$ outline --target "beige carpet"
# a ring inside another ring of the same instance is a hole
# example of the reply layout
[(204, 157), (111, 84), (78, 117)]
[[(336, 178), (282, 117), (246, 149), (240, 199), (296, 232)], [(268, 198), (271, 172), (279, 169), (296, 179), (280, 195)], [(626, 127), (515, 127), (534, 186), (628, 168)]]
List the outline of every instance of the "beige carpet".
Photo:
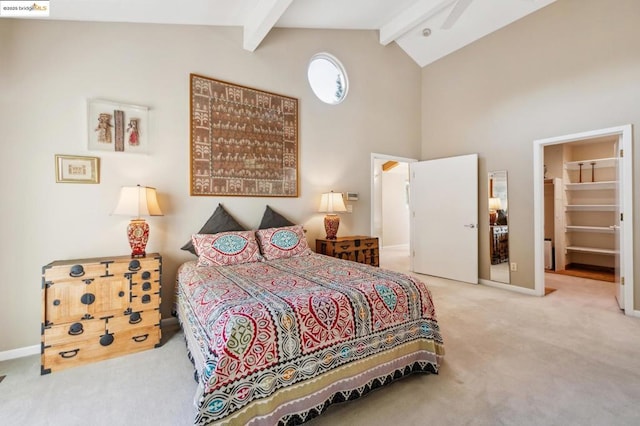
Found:
[[(557, 290), (542, 299), (478, 285), (472, 285), (422, 276), (432, 290), (447, 352), (439, 375), (412, 376), (372, 393), (361, 400), (334, 406), (308, 425), (632, 425), (640, 424), (640, 319), (622, 316), (616, 304), (611, 284), (548, 273), (546, 285)], [(168, 329), (165, 333), (166, 345), (154, 350), (41, 376), (38, 355), (0, 363), (0, 375), (7, 376), (0, 384), (0, 425), (189, 425), (192, 418), (191, 400), (195, 387), (181, 332)], [(381, 262), (388, 267), (407, 268), (408, 262), (383, 253)]]

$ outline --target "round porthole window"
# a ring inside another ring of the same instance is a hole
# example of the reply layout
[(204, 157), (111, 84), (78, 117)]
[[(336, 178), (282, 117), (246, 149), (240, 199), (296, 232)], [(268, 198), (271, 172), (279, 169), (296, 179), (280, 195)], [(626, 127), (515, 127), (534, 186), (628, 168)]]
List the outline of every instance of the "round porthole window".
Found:
[(311, 58), (308, 68), (308, 81), (315, 95), (323, 102), (334, 105), (340, 103), (345, 99), (348, 91), (348, 81), (346, 71), (338, 59), (327, 53), (318, 53)]

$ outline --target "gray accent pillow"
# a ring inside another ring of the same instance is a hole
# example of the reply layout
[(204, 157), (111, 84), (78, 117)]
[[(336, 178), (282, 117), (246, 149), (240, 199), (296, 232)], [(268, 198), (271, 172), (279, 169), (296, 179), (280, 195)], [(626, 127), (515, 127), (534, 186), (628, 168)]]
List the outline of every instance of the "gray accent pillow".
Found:
[[(225, 210), (221, 204), (218, 204), (217, 208), (197, 234), (214, 234), (222, 232), (235, 231), (245, 231), (246, 229), (241, 225)], [(188, 251), (197, 256), (197, 254), (190, 238), (190, 240), (180, 249)]]
[(260, 224), (258, 229), (276, 228), (281, 227), (291, 226), (296, 225), (280, 214), (276, 212), (267, 205)]

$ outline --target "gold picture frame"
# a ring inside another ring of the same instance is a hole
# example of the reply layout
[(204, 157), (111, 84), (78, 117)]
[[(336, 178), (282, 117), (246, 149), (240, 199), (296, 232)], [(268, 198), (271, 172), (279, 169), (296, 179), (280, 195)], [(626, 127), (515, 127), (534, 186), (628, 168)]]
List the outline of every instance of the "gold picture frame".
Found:
[(74, 183), (99, 184), (99, 157), (80, 156), (60, 155), (55, 154), (56, 183)]

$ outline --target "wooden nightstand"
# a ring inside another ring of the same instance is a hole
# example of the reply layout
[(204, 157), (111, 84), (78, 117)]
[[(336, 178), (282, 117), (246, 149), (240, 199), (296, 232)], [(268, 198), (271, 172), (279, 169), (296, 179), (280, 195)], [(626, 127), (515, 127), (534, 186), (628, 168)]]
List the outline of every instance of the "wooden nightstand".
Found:
[(349, 236), (345, 237), (339, 237), (335, 240), (321, 239), (316, 239), (316, 253), (322, 254), (339, 258), (353, 261), (374, 266), (379, 266), (379, 246), (377, 237), (361, 236)]
[(159, 346), (161, 337), (160, 320), (160, 297), (162, 257), (155, 253), (142, 258), (132, 258), (127, 256), (56, 261), (44, 266), (42, 272), (42, 290), (43, 299), (41, 338), (41, 374), (139, 351)]

